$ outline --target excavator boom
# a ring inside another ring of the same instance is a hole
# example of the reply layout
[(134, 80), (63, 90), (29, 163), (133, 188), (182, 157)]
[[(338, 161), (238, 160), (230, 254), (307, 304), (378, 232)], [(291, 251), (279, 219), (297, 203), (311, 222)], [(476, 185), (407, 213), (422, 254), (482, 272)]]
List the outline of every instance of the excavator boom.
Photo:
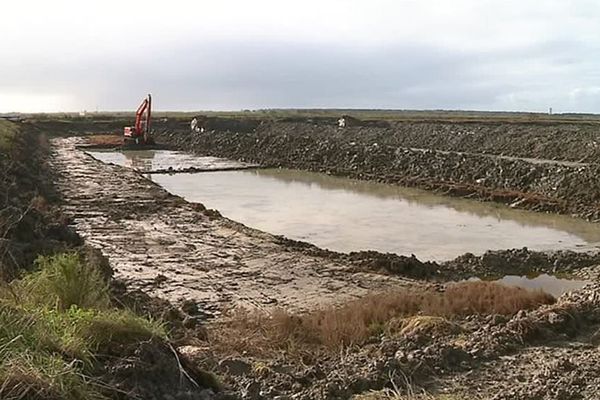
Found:
[(125, 141), (127, 142), (131, 141), (137, 144), (152, 144), (151, 129), (151, 107), (152, 99), (150, 94), (148, 94), (147, 98), (142, 101), (135, 114), (135, 122), (133, 127), (124, 127), (124, 133)]

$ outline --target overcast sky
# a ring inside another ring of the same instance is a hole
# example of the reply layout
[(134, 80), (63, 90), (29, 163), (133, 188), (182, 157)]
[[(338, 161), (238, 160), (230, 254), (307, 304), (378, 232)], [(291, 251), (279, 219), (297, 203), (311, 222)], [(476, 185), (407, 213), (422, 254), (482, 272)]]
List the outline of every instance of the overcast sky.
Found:
[(341, 107), (356, 108), (449, 109), (545, 111), (552, 106), (556, 112), (600, 112), (600, 0), (553, 1), (419, 0), (310, 0), (112, 1), (52, 1), (10, 0), (1, 3), (0, 46), (0, 111), (134, 110), (146, 93), (152, 92), (157, 110), (173, 110)]

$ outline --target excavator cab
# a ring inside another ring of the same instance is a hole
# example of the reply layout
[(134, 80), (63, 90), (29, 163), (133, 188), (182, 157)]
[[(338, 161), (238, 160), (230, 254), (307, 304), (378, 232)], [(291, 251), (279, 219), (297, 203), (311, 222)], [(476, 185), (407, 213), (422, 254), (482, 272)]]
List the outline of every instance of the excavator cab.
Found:
[(124, 127), (124, 145), (153, 145), (154, 141), (152, 136), (151, 125), (151, 104), (152, 100), (150, 94), (145, 98), (136, 111), (135, 123), (133, 127)]

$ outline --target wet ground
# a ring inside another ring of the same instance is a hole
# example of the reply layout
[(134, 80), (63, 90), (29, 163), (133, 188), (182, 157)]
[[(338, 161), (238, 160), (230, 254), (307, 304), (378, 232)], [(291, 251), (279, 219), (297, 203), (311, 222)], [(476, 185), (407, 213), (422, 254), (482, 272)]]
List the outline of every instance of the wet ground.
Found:
[(124, 280), (132, 289), (140, 289), (178, 304), (185, 300), (197, 301), (204, 313), (216, 315), (223, 310), (237, 305), (260, 308), (278, 306), (297, 311), (311, 309), (324, 304), (339, 303), (363, 296), (370, 291), (415, 284), (407, 279), (356, 271), (350, 265), (334, 259), (306, 254), (280, 243), (274, 236), (245, 227), (232, 221), (205, 213), (200, 205), (191, 204), (170, 194), (132, 169), (100, 162), (76, 148), (82, 139), (68, 138), (52, 140), (51, 167), (57, 176), (56, 184), (62, 195), (64, 212), (71, 219), (73, 227), (91, 245), (99, 249), (108, 257), (117, 278)]
[(87, 152), (97, 159), (107, 163), (112, 163), (134, 169), (140, 172), (147, 173), (151, 172), (155, 173), (168, 172), (172, 170), (179, 171), (192, 169), (206, 171), (226, 170), (250, 168), (256, 168), (257, 166), (252, 164), (239, 162), (215, 157), (200, 157), (182, 152), (167, 150), (148, 150), (126, 151), (98, 150), (88, 150)]
[[(521, 287), (530, 290), (541, 290), (557, 298), (562, 295), (571, 291), (577, 290), (582, 288), (591, 282), (583, 280), (562, 278), (546, 274), (540, 274), (532, 277), (524, 276), (508, 275), (495, 281), (507, 286)], [(474, 278), (470, 280), (479, 280)]]
[[(151, 175), (151, 179), (172, 193), (218, 210), (227, 217), (251, 227), (297, 240), (308, 241), (320, 247), (343, 252), (370, 250), (408, 255), (414, 254), (420, 259), (440, 261), (451, 259), (466, 252), (480, 254), (487, 250), (528, 246), (531, 250), (591, 250), (600, 243), (600, 229), (597, 225), (573, 218), (551, 214), (543, 214), (511, 209), (505, 206), (435, 195), (425, 191), (389, 185), (328, 176), (324, 174), (282, 169), (227, 171), (195, 174)], [(95, 152), (90, 154), (101, 160), (145, 171), (173, 169), (180, 170), (191, 166), (207, 170), (225, 167), (245, 167), (249, 165), (212, 157), (198, 157), (179, 152), (157, 151), (136, 151), (132, 152)]]
[[(182, 299), (196, 299), (202, 310), (213, 314), (238, 304), (260, 308), (279, 306), (294, 311), (308, 311), (319, 305), (341, 303), (373, 291), (428, 283), (387, 275), (359, 272), (341, 258), (302, 251), (300, 246), (288, 246), (270, 234), (258, 231), (206, 212), (200, 207), (176, 197), (131, 169), (102, 163), (76, 149), (78, 138), (53, 140), (51, 166), (58, 176), (56, 183), (64, 201), (64, 210), (86, 242), (100, 249), (109, 257), (117, 275), (134, 287), (178, 303)], [(319, 359), (318, 372), (308, 366), (293, 376), (307, 388), (290, 385), (289, 392), (304, 391), (303, 399), (334, 398), (325, 394), (337, 387), (361, 391), (371, 387), (381, 388), (395, 372), (411, 374), (418, 370), (428, 378), (416, 382), (446, 393), (467, 393), (466, 398), (513, 399), (598, 399), (598, 350), (593, 338), (600, 321), (598, 289), (589, 287), (562, 297), (556, 305), (519, 313), (509, 319), (471, 318), (462, 321), (465, 330), (456, 335), (424, 335), (421, 339), (392, 341), (387, 338), (336, 357)], [(441, 209), (461, 216), (517, 224), (515, 229), (529, 232), (529, 236), (518, 232), (521, 248), (541, 234), (539, 229), (559, 232), (556, 237), (575, 237), (572, 243), (586, 245), (595, 241), (596, 229), (591, 224), (572, 225), (573, 220), (519, 212), (503, 207), (476, 207), (469, 202), (455, 202), (435, 196), (423, 197), (417, 192), (376, 196), (373, 188), (357, 189), (343, 187), (355, 181), (343, 180), (344, 185), (333, 186), (327, 177), (286, 176), (291, 172), (261, 170), (230, 173), (208, 173), (172, 175), (196, 179), (206, 177), (230, 186), (224, 177), (237, 176), (246, 181), (251, 177), (277, 185), (306, 188), (293, 191), (322, 191), (340, 196), (332, 204), (362, 196), (378, 199), (381, 208), (385, 203), (405, 203), (403, 213), (415, 206), (424, 211)], [(246, 376), (255, 372), (250, 362), (249, 372), (236, 377), (243, 394), (251, 387), (266, 388), (292, 376), (286, 364), (274, 364), (256, 373), (257, 379)], [(536, 278), (504, 277), (513, 284), (528, 286), (542, 284), (545, 290), (557, 283), (553, 277), (541, 276)], [(198, 197), (203, 203), (209, 198), (208, 183), (200, 184), (189, 181), (186, 187), (207, 197)], [(295, 198), (281, 198), (279, 202), (293, 209)], [(358, 220), (367, 209), (356, 208), (350, 215)], [(570, 290), (565, 282), (558, 281), (558, 291)], [(301, 217), (307, 221), (316, 217), (306, 212)], [(492, 248), (495, 239), (488, 239), (486, 248)], [(450, 225), (445, 229), (455, 234), (456, 226)], [(582, 283), (570, 281), (574, 289)], [(207, 204), (223, 211), (224, 206)], [(255, 191), (265, 195), (263, 187)], [(420, 224), (435, 225), (435, 221)]]

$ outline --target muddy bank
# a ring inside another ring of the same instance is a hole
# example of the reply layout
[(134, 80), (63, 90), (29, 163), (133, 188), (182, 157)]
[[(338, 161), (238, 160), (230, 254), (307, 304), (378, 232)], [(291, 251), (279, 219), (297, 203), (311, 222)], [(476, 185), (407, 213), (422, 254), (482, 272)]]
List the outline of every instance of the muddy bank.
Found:
[(133, 289), (138, 289), (180, 305), (187, 299), (195, 301), (206, 316), (217, 316), (226, 308), (237, 305), (259, 308), (278, 306), (297, 311), (307, 310), (328, 302), (337, 303), (362, 296), (370, 291), (413, 283), (408, 280), (353, 269), (354, 265), (314, 253), (305, 253), (282, 243), (275, 236), (249, 228), (220, 216), (218, 212), (206, 209), (200, 204), (189, 203), (179, 197), (175, 196), (131, 169), (102, 163), (76, 148), (77, 138), (53, 140), (52, 167), (57, 174), (56, 184), (61, 194), (63, 210), (70, 217), (73, 227), (93, 246), (102, 250), (109, 259), (118, 279), (122, 279)]
[[(176, 302), (185, 313), (178, 323), (192, 326), (208, 320), (219, 324), (222, 311), (236, 305), (261, 310), (270, 310), (279, 307), (296, 312), (307, 312), (328, 304), (335, 305), (363, 297), (370, 292), (414, 286), (443, 290), (446, 286), (429, 283), (426, 279), (455, 280), (477, 275), (492, 277), (505, 274), (528, 274), (532, 272), (568, 273), (588, 280), (597, 276), (599, 255), (572, 252), (538, 253), (526, 249), (492, 252), (480, 256), (466, 255), (445, 264), (425, 263), (415, 258), (371, 252), (344, 254), (327, 251), (308, 244), (263, 233), (222, 217), (215, 211), (172, 195), (131, 169), (104, 164), (76, 149), (77, 139), (54, 139), (51, 161), (64, 210), (79, 233), (108, 256), (116, 274), (142, 293), (155, 295)], [(423, 388), (432, 393), (450, 393), (487, 398), (539, 398), (556, 399), (598, 396), (596, 374), (600, 354), (594, 346), (594, 334), (599, 327), (597, 287), (590, 287), (563, 297), (555, 304), (506, 316), (470, 316), (419, 327), (401, 335), (376, 334), (368, 343), (331, 354), (307, 354), (303, 360), (289, 359), (285, 353), (267, 359), (243, 354), (225, 356), (211, 349), (210, 344), (198, 338), (192, 343), (180, 342), (186, 362), (217, 373), (226, 385), (223, 395), (232, 398), (255, 398), (346, 399), (355, 394), (398, 384), (404, 390), (408, 376), (413, 389)], [(152, 359), (152, 354), (140, 349), (142, 360)], [(548, 367), (540, 373), (539, 359)], [(532, 387), (531, 382), (541, 382), (541, 387)], [(508, 384), (504, 376), (515, 377)], [(586, 376), (586, 381), (577, 380), (577, 376)]]
[(68, 226), (67, 221), (55, 205), (57, 196), (51, 183), (52, 177), (46, 161), (49, 150), (49, 145), (45, 136), (22, 130), (20, 126), (3, 122), (0, 126), (0, 137), (9, 129), (14, 129), (14, 135), (0, 151), (0, 234), (0, 262), (2, 278), (10, 280), (25, 270), (31, 269), (34, 259), (39, 255), (48, 254), (82, 245), (84, 241)]
[[(87, 268), (98, 270), (108, 286), (112, 285), (113, 302), (121, 308), (132, 293), (119, 282), (113, 281), (113, 271), (107, 260), (98, 249), (91, 247), (70, 225), (70, 218), (62, 212), (61, 205), (62, 195), (55, 190), (54, 180), (58, 177), (48, 163), (50, 155), (50, 145), (46, 136), (34, 131), (0, 121), (0, 168), (2, 172), (0, 180), (0, 261), (2, 285), (5, 289), (14, 278), (25, 276), (35, 268), (34, 260), (41, 255), (52, 255), (65, 252), (77, 253)], [(148, 342), (125, 341), (94, 355), (94, 363), (89, 365), (92, 376), (86, 377), (109, 398), (120, 399), (131, 398), (162, 399), (168, 395), (175, 399), (213, 399), (216, 388), (210, 377), (193, 365), (185, 363), (181, 356), (167, 341), (156, 338)], [(33, 374), (11, 377), (11, 382), (3, 381), (2, 394), (11, 397), (12, 393), (32, 393), (49, 378), (45, 377), (45, 371), (41, 371), (39, 376), (34, 376), (36, 365), (35, 359), (25, 374)], [(31, 333), (26, 331), (2, 346), (9, 349), (5, 354), (7, 363), (19, 359), (11, 352), (10, 344)], [(73, 362), (60, 373), (70, 374), (70, 366), (85, 363), (70, 354), (60, 354), (64, 363)], [(45, 388), (34, 394), (36, 398), (57, 398), (44, 393), (54, 393), (52, 388)], [(34, 308), (30, 308), (28, 317), (31, 326), (40, 322)], [(40, 357), (39, 349), (34, 346), (24, 355), (25, 359)], [(166, 313), (174, 309), (169, 303), (162, 303), (161, 310)], [(5, 326), (3, 340), (10, 337), (12, 326)], [(7, 313), (8, 300), (4, 297), (2, 313)], [(10, 140), (7, 140), (7, 125), (11, 130)], [(152, 298), (146, 298), (145, 303), (150, 305)], [(189, 375), (182, 379), (183, 370)], [(170, 322), (174, 318), (164, 319)]]
[(600, 358), (597, 348), (598, 338), (597, 330), (600, 324), (598, 287), (589, 287), (581, 291), (563, 296), (557, 303), (509, 316), (496, 315), (482, 316), (473, 315), (465, 318), (450, 320), (428, 317), (415, 317), (417, 322), (414, 328), (395, 333), (384, 331), (362, 346), (350, 347), (343, 352), (308, 355), (302, 359), (296, 359), (283, 352), (278, 356), (267, 358), (251, 354), (237, 354), (223, 360), (209, 347), (188, 347), (182, 350), (200, 365), (219, 372), (234, 391), (246, 398), (264, 399), (272, 398), (325, 399), (350, 399), (353, 395), (383, 388), (394, 388), (401, 393), (432, 392), (432, 399), (447, 393), (451, 398), (520, 399), (592, 399), (600, 395), (597, 364)]
[(582, 279), (592, 281), (598, 279), (597, 271), (594, 267), (600, 265), (600, 252), (551, 251), (547, 252), (532, 251), (526, 248), (488, 251), (479, 256), (467, 253), (456, 258), (445, 262), (421, 261), (413, 255), (408, 256), (370, 251), (365, 251), (346, 253), (335, 252), (319, 248), (309, 243), (278, 237), (279, 241), (302, 252), (338, 259), (353, 265), (355, 269), (408, 277), (416, 279), (436, 281), (458, 281), (476, 277), (484, 279), (497, 279), (507, 275), (524, 276), (533, 276), (540, 274), (575, 276)]
[(266, 123), (261, 125), (252, 133), (215, 132), (205, 133), (193, 133), (181, 131), (162, 132), (157, 135), (157, 140), (184, 150), (245, 161), (259, 163), (263, 166), (293, 168), (433, 190), (449, 195), (476, 198), (481, 200), (505, 203), (514, 207), (537, 211), (569, 214), (595, 221), (600, 218), (600, 184), (595, 177), (600, 173), (600, 167), (593, 164), (578, 164), (509, 158), (489, 155), (417, 149), (410, 147), (415, 143), (407, 143), (391, 134), (389, 138), (378, 128), (356, 128), (338, 129), (334, 127), (294, 123)]

